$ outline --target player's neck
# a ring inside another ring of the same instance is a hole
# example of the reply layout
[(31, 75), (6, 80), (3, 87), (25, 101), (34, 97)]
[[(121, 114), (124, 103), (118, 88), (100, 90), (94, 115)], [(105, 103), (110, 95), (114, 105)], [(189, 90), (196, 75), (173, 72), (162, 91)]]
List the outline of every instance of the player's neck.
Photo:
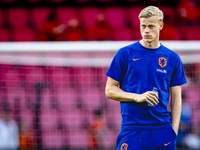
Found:
[(159, 41), (156, 41), (148, 42), (143, 39), (139, 41), (141, 45), (145, 47), (150, 49), (154, 49), (160, 47), (160, 45)]

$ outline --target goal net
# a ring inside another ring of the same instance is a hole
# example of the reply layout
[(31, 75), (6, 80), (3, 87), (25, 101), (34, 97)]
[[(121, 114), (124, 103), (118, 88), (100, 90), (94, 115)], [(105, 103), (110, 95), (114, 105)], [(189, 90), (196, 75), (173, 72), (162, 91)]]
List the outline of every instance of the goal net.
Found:
[[(118, 42), (112, 41), (107, 42), (39, 42), (25, 43), (21, 42), (17, 43), (0, 43), (0, 117), (3, 117), (5, 110), (8, 110), (12, 117), (16, 122), (19, 129), (19, 139), (20, 147), (26, 149), (36, 148), (37, 149), (95, 149), (99, 148), (111, 150), (115, 148), (116, 139), (120, 129), (121, 116), (120, 115), (120, 106), (119, 102), (107, 99), (104, 93), (107, 78), (105, 74), (117, 50), (122, 47), (133, 43), (133, 41)], [(200, 117), (200, 58), (200, 41), (162, 41), (161, 43), (179, 54), (184, 65), (188, 83), (183, 86), (183, 108), (180, 127), (180, 133), (184, 132), (185, 135), (179, 137), (178, 145), (187, 141), (186, 135), (191, 133), (195, 134), (199, 133)]]

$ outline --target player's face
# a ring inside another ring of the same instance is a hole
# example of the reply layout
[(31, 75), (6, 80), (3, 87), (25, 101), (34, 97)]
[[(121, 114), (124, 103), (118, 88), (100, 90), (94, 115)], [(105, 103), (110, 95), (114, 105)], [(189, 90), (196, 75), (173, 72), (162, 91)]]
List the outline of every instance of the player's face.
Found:
[(140, 18), (140, 30), (142, 37), (145, 42), (152, 43), (154, 41), (156, 41), (156, 43), (159, 39), (159, 35), (160, 31), (163, 27), (163, 23), (159, 21), (157, 17), (156, 16), (152, 16), (148, 18)]

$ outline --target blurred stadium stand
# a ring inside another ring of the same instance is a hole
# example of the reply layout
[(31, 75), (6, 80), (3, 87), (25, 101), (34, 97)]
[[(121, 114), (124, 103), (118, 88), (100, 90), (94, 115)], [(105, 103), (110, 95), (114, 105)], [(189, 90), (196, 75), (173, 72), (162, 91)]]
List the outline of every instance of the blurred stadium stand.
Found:
[[(16, 0), (2, 0), (0, 3), (0, 30), (2, 31), (0, 34), (0, 41), (39, 41), (40, 31), (47, 17), (52, 9), (57, 9), (58, 17), (62, 23), (66, 24), (72, 19), (77, 19), (81, 27), (87, 32), (94, 24), (97, 19), (99, 14), (104, 14), (105, 20), (109, 25), (113, 27), (113, 36), (112, 40), (137, 40), (140, 36), (138, 32), (139, 24), (138, 18), (138, 14), (142, 8), (149, 4), (150, 5), (155, 5), (159, 6), (164, 13), (165, 17), (165, 22), (169, 22), (172, 26), (165, 26), (161, 40), (200, 40), (199, 34), (200, 16), (195, 20), (191, 21), (196, 23), (184, 23), (184, 19), (181, 19), (179, 7), (181, 1), (175, 0), (144, 0), (142, 1), (134, 0), (72, 0)], [(174, 35), (170, 37), (168, 31), (173, 31)], [(199, 9), (200, 2), (196, 0), (196, 5)], [(61, 40), (65, 41), (68, 39), (64, 38)], [(88, 38), (81, 39), (79, 40), (87, 40)]]

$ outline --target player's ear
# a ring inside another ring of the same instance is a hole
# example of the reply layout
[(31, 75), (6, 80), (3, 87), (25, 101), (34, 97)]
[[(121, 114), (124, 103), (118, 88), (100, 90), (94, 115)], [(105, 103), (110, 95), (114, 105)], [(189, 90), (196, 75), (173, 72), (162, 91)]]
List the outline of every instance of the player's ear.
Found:
[(164, 26), (164, 23), (162, 22), (160, 22), (160, 30), (162, 30)]

